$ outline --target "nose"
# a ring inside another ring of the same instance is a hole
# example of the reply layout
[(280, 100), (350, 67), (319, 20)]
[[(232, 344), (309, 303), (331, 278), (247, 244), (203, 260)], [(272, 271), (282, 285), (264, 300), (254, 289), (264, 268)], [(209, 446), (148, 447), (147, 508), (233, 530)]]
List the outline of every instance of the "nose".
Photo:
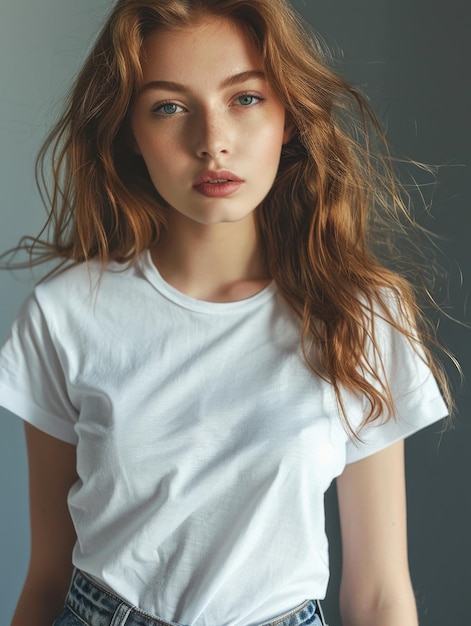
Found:
[(197, 128), (195, 128), (196, 143), (195, 150), (198, 158), (207, 159), (217, 159), (220, 155), (229, 154), (231, 143), (231, 130), (227, 119), (222, 113), (218, 113), (214, 111), (203, 111), (198, 117), (196, 121)]

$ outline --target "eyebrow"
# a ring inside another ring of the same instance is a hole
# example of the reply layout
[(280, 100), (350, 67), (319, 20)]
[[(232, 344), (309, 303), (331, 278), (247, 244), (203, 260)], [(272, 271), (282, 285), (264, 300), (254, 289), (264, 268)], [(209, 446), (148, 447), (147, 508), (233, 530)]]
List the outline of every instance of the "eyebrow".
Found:
[[(254, 78), (257, 79), (266, 80), (266, 74), (261, 70), (249, 70), (247, 71), (241, 72), (224, 79), (220, 85), (220, 89), (240, 84)], [(157, 80), (146, 83), (140, 90), (141, 94), (148, 91), (161, 89), (183, 93), (191, 93), (192, 89), (189, 87), (179, 83), (171, 81), (163, 81)]]

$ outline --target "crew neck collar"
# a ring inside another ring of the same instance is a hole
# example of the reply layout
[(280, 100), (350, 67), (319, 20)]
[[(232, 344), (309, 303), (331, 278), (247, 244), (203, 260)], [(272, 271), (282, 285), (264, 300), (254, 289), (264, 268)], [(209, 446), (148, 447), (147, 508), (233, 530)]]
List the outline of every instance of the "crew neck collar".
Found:
[(197, 299), (187, 295), (170, 285), (162, 276), (153, 261), (149, 250), (146, 250), (141, 256), (139, 260), (139, 264), (145, 276), (149, 282), (160, 294), (182, 308), (202, 313), (215, 314), (227, 314), (236, 313), (259, 307), (263, 303), (273, 297), (277, 290), (276, 284), (273, 280), (264, 288), (252, 296), (245, 299), (229, 302), (214, 302)]

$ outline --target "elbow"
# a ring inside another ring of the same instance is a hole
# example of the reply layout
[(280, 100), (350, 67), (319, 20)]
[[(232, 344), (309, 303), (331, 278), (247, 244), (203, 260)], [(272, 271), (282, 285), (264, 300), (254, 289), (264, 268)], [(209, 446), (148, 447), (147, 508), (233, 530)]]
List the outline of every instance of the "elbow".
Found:
[(343, 626), (391, 626), (397, 624), (404, 626), (418, 626), (417, 608), (411, 583), (408, 581), (397, 584), (382, 586), (378, 585), (364, 589), (359, 585), (355, 585), (355, 591), (350, 590), (346, 584), (342, 583), (340, 594), (340, 610)]

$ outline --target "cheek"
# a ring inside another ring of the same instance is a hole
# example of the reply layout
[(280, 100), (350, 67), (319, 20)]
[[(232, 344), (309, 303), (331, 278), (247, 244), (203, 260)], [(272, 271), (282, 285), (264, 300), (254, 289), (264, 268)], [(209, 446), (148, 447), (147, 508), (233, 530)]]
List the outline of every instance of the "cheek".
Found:
[(144, 160), (149, 170), (150, 170), (155, 163), (165, 161), (165, 156), (169, 157), (169, 148), (170, 142), (161, 131), (158, 131), (153, 123), (147, 119), (142, 115), (136, 115), (136, 119), (131, 119), (131, 130), (132, 138), (136, 153), (140, 154)]
[(147, 137), (143, 140), (137, 142), (140, 149), (140, 153), (146, 164), (149, 173), (157, 175), (163, 170), (167, 172), (171, 172), (172, 168), (175, 164), (175, 152), (169, 148), (172, 144), (161, 137), (158, 140)]
[[(260, 168), (267, 167), (269, 163), (271, 166), (278, 165), (280, 158), (283, 141), (283, 127), (279, 125), (275, 125), (272, 127), (267, 129), (263, 132), (259, 131), (257, 140), (255, 144), (255, 151), (258, 156), (258, 163)], [(254, 143), (253, 138), (252, 140), (252, 146)], [(255, 133), (252, 137), (256, 137)]]

